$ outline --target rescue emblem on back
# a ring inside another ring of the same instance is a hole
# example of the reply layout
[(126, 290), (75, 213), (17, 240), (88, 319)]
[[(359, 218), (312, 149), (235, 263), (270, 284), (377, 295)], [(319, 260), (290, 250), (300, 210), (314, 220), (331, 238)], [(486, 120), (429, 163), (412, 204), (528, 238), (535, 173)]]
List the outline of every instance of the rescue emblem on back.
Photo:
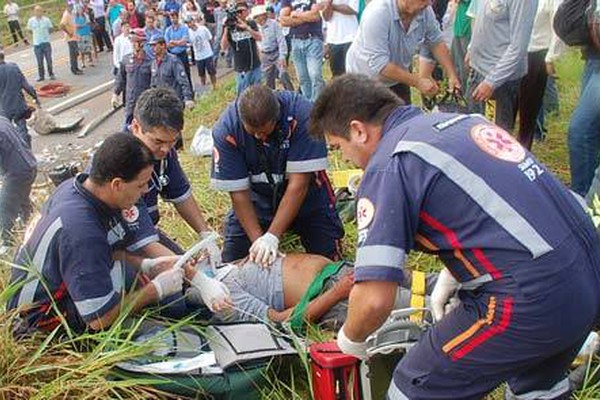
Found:
[(523, 161), (526, 155), (526, 151), (516, 139), (511, 136), (508, 132), (497, 126), (484, 124), (475, 125), (471, 130), (471, 137), (480, 149), (494, 157), (508, 162), (519, 163)]

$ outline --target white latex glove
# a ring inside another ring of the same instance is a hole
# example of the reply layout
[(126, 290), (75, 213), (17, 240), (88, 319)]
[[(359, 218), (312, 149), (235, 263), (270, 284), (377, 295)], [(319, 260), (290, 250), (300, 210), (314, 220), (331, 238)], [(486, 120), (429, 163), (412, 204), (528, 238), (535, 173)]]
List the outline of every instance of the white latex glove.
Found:
[[(447, 268), (444, 268), (440, 273), (431, 295), (431, 305), (434, 321), (439, 322), (447, 313), (445, 310), (446, 306), (450, 301), (460, 284), (451, 274)], [(452, 308), (450, 306), (448, 312), (450, 312)]]
[(141, 267), (142, 272), (151, 277), (157, 276), (157, 272), (153, 270), (158, 266), (158, 273), (162, 272), (165, 269), (171, 268), (179, 259), (181, 257), (178, 255), (171, 256), (163, 256), (155, 258), (146, 258), (142, 260)]
[(249, 251), (249, 259), (262, 267), (267, 267), (273, 264), (278, 255), (279, 239), (274, 235), (268, 232), (263, 235), (254, 241)]
[(337, 338), (337, 344), (341, 351), (346, 354), (349, 354), (363, 360), (367, 358), (367, 347), (366, 342), (356, 342), (352, 341), (345, 335), (344, 330), (344, 326), (342, 326), (338, 333)]
[(228, 287), (222, 282), (216, 279), (206, 276), (202, 271), (198, 271), (191, 282), (190, 298), (197, 302), (201, 302), (207, 306), (212, 312), (217, 312), (222, 311), (232, 304)]
[(210, 264), (213, 269), (213, 271), (222, 264), (222, 258), (221, 251), (216, 241), (218, 238), (218, 233), (211, 231), (205, 231), (200, 233), (200, 239), (202, 240), (212, 236), (212, 240), (207, 241), (206, 248), (209, 256), (209, 260)]
[(195, 106), (195, 102), (192, 100), (186, 100), (185, 103), (185, 108), (189, 109), (193, 109)]
[(117, 108), (118, 108), (120, 104), (120, 100), (119, 95), (113, 93), (111, 99), (111, 106), (116, 109)]
[(168, 296), (182, 291), (183, 284), (184, 270), (183, 268), (171, 268), (161, 273), (155, 278), (151, 282), (155, 287), (158, 294), (159, 301), (160, 300)]

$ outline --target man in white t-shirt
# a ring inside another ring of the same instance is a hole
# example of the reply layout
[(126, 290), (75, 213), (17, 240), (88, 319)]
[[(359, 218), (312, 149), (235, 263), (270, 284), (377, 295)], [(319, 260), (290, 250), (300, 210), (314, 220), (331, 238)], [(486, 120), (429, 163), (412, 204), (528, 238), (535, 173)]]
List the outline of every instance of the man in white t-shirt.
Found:
[(120, 67), (121, 63), (126, 56), (133, 53), (133, 46), (129, 37), (130, 33), (130, 26), (128, 21), (121, 22), (121, 34), (115, 37), (113, 47), (113, 65), (116, 71)]
[(20, 24), (18, 15), (19, 11), (19, 5), (11, 0), (7, 0), (4, 9), (4, 14), (6, 15), (9, 27), (10, 32), (12, 36), (14, 44), (18, 46), (19, 40), (18, 35), (21, 39), (27, 46), (29, 44), (28, 40), (24, 36)]
[(326, 38), (326, 42), (329, 48), (331, 72), (333, 76), (341, 75), (345, 73), (345, 64), (346, 54), (358, 30), (358, 21), (357, 14), (359, 6), (359, 0), (325, 0), (323, 4), (324, 6), (322, 13), (323, 18), (326, 22), (327, 33)]
[(208, 72), (213, 90), (216, 90), (217, 82), (216, 69), (214, 61), (214, 55), (211, 41), (213, 37), (210, 31), (204, 24), (202, 19), (199, 15), (198, 19), (201, 24), (197, 24), (193, 18), (189, 17), (185, 21), (189, 29), (188, 33), (190, 41), (193, 47), (195, 60), (202, 86), (206, 86), (206, 75)]

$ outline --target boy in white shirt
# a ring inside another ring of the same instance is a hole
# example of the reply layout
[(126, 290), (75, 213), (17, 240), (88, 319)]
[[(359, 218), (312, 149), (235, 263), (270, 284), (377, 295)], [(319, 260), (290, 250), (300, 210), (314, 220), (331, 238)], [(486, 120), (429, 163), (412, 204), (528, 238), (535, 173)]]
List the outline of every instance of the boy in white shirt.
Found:
[(4, 7), (4, 13), (7, 18), (8, 23), (11, 34), (15, 45), (19, 45), (19, 35), (23, 42), (27, 45), (29, 44), (28, 40), (24, 36), (20, 25), (19, 16), (19, 5), (11, 0), (7, 0), (7, 1)]
[(206, 86), (206, 75), (208, 72), (213, 90), (216, 90), (217, 84), (216, 70), (214, 62), (212, 44), (211, 45), (212, 35), (208, 28), (204, 25), (202, 17), (198, 17), (199, 24), (192, 18), (188, 17), (185, 21), (189, 29), (189, 35), (190, 41), (193, 47), (195, 60), (202, 86)]

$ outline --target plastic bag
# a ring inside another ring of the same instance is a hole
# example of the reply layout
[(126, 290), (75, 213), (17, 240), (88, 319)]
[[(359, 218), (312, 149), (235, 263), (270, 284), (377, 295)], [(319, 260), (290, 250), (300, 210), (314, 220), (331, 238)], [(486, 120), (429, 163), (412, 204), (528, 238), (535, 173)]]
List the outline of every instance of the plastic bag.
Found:
[(190, 148), (190, 153), (195, 156), (199, 157), (206, 156), (211, 156), (214, 143), (213, 142), (212, 133), (210, 129), (204, 126), (200, 126), (195, 133)]

